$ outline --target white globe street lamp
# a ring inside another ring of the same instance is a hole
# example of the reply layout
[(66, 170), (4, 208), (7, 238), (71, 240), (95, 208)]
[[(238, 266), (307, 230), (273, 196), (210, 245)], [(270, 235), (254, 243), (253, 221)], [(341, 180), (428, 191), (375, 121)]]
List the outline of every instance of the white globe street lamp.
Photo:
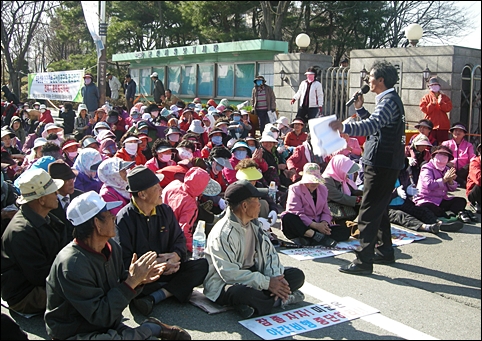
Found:
[(295, 42), (296, 44), (302, 52), (307, 50), (306, 49), (310, 43), (310, 38), (307, 34), (303, 33), (301, 33), (296, 37)]
[(421, 26), (418, 24), (409, 24), (405, 29), (405, 35), (409, 42), (411, 47), (416, 47), (418, 42), (422, 38), (423, 34), (423, 30)]

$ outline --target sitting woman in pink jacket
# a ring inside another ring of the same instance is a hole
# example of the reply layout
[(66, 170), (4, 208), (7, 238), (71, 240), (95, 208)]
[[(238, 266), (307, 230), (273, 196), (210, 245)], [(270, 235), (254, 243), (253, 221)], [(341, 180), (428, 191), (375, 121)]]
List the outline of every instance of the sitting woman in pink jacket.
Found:
[(428, 208), (441, 220), (445, 222), (458, 219), (464, 222), (470, 222), (471, 220), (465, 209), (467, 203), (466, 199), (460, 197), (448, 196), (448, 192), (454, 192), (457, 188), (458, 184), (455, 180), (456, 176), (455, 168), (449, 167), (448, 162), (453, 159), (452, 152), (447, 146), (442, 145), (432, 148), (432, 159), (427, 163), (422, 166), (419, 178), (417, 185), (418, 193), (412, 200), (416, 206), (420, 206)]
[(466, 140), (465, 137), (467, 130), (464, 125), (460, 123), (457, 123), (449, 130), (452, 135), (452, 139), (443, 142), (442, 145), (447, 146), (452, 152), (453, 156), (453, 160), (449, 164), (455, 168), (457, 176), (456, 179), (462, 189), (466, 187), (467, 178), (469, 170), (469, 164), (471, 159), (475, 156), (474, 147), (471, 143)]
[(111, 210), (112, 214), (116, 215), (123, 207), (129, 203), (131, 195), (126, 189), (128, 184), (127, 179), (127, 170), (135, 165), (135, 161), (128, 162), (116, 157), (108, 158), (102, 161), (99, 166), (97, 172), (99, 178), (103, 183), (99, 193), (103, 200), (107, 202), (121, 201), (123, 204)]
[(319, 165), (315, 163), (306, 163), (303, 168), (303, 174), (301, 180), (289, 186), (286, 206), (286, 210), (281, 215), (282, 230), (285, 236), (297, 244), (303, 246), (310, 246), (321, 245), (327, 247), (335, 247), (338, 241), (347, 240), (350, 236), (350, 230), (344, 226), (335, 225), (331, 225), (332, 219), (331, 213), (328, 206), (328, 190), (323, 184), (323, 178), (322, 178)]

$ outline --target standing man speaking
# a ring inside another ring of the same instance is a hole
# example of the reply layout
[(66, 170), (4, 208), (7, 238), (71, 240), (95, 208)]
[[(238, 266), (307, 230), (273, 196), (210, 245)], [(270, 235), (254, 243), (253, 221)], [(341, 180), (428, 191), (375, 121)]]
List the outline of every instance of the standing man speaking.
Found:
[[(391, 237), (391, 227), (388, 215), (388, 206), (395, 183), (400, 171), (404, 167), (405, 127), (405, 117), (403, 104), (394, 87), (398, 80), (398, 74), (396, 68), (391, 64), (385, 61), (376, 61), (372, 67), (369, 78), (370, 91), (375, 93), (375, 110), (371, 115), (363, 106), (364, 100), (363, 95), (359, 95), (354, 104), (357, 113), (363, 120), (351, 123), (343, 123), (336, 121), (329, 123), (332, 129), (353, 136), (367, 136), (362, 160), (364, 169), (364, 182), (363, 195), (358, 220), (358, 225), (360, 232), (360, 245), (356, 251), (356, 259), (346, 266), (340, 267), (339, 271), (350, 274), (365, 275), (371, 274), (373, 270), (373, 263), (380, 264), (389, 264), (395, 261)], [(381, 244), (376, 248), (379, 231), (381, 231)]]

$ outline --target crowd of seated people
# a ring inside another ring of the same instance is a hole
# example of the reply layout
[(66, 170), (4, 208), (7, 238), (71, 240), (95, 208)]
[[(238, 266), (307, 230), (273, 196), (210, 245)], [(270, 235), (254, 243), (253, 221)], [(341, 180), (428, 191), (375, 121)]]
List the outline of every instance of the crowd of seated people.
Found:
[[(199, 220), (207, 221), (210, 230), (217, 222), (232, 221), (229, 211), (238, 212), (248, 219), (239, 203), (226, 202), (225, 194), (232, 185), (240, 193), (239, 181), (248, 181), (252, 186), (245, 185), (258, 200), (260, 207), (256, 216), (272, 244), (279, 245), (271, 228), (280, 217), (282, 233), (299, 246), (322, 246), (331, 248), (350, 238), (350, 230), (345, 228), (352, 219), (336, 218), (329, 209), (331, 204), (346, 206), (357, 213), (364, 189), (357, 184), (363, 175), (363, 147), (357, 138), (344, 135), (347, 147), (327, 156), (314, 155), (311, 137), (302, 119), (281, 117), (254, 136), (247, 112), (229, 105), (226, 99), (221, 105), (179, 102), (168, 109), (139, 103), (128, 112), (125, 108), (102, 106), (90, 117), (84, 105), (80, 104), (70, 134), (54, 122), (37, 122), (35, 115), (22, 115), (23, 106), (11, 120), (11, 124), (2, 126), (2, 189), (8, 185), (19, 200), (13, 203), (2, 200), (2, 297), (19, 312), (39, 312), (46, 308), (45, 280), (57, 253), (74, 239), (82, 249), (89, 246), (85, 242), (105, 223), (102, 219), (116, 219), (115, 231), (110, 233), (120, 245), (123, 256), (117, 267), (130, 268), (147, 251), (156, 251), (159, 264), (164, 264), (156, 280), (145, 277), (134, 284), (149, 283), (139, 297), (130, 297), (132, 307), (148, 316), (154, 305), (173, 295), (184, 304), (195, 286), (200, 285), (210, 270), (207, 262), (190, 263), (194, 230)], [(418, 123), (421, 133), (410, 141), (406, 148), (406, 165), (394, 187), (390, 209), (392, 222), (418, 231), (436, 233), (440, 231), (454, 232), (476, 219), (472, 211), (480, 212), (480, 144), (476, 152), (466, 138), (467, 129), (459, 122), (450, 129), (453, 138), (434, 147), (424, 129), (431, 127), (428, 119)], [(35, 224), (55, 232), (57, 243), (42, 239), (31, 242), (38, 244), (31, 251), (41, 253), (48, 247), (48, 254), (38, 258), (37, 268), (44, 270), (25, 274), (23, 264), (15, 264), (15, 236)], [(81, 195), (92, 191), (98, 193), (100, 202), (107, 203), (112, 217), (100, 216), (69, 220), (70, 202)], [(4, 272), (17, 276), (17, 288), (3, 285)], [(465, 188), (467, 198), (448, 196), (458, 188)], [(277, 193), (270, 196), (264, 195), (273, 182)], [(30, 292), (14, 292), (25, 283)], [(147, 235), (155, 236), (158, 241), (155, 248)], [(166, 228), (166, 233), (154, 226), (154, 221)], [(76, 230), (75, 220), (81, 221), (83, 229)], [(474, 210), (466, 209), (469, 201)], [(105, 242), (102, 234), (98, 239)]]

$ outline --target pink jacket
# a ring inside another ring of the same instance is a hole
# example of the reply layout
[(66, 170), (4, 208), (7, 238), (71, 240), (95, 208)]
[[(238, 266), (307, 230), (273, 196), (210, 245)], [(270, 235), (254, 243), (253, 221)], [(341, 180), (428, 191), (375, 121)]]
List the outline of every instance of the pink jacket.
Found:
[(187, 249), (192, 252), (192, 240), (195, 226), (194, 225), (198, 216), (198, 212), (197, 199), (202, 193), (208, 184), (210, 177), (208, 172), (199, 167), (193, 167), (186, 172), (184, 179), (184, 183), (178, 180), (174, 180), (165, 187), (162, 193), (162, 198), (163, 202), (171, 207), (178, 222), (186, 238)]
[[(347, 141), (347, 147), (338, 151), (333, 153), (333, 155), (343, 154), (343, 155), (347, 156), (351, 154), (359, 156), (362, 154), (362, 151), (359, 143), (357, 139), (355, 138), (350, 137)], [(353, 149), (350, 151), (349, 147)]]
[(128, 204), (130, 200), (124, 197), (113, 188), (108, 186), (105, 186), (105, 184), (103, 184), (100, 190), (99, 194), (102, 198), (104, 201), (109, 202), (118, 201), (122, 201), (121, 205), (115, 208), (110, 210), (110, 212), (114, 215), (116, 215), (124, 206)]
[(331, 224), (332, 218), (327, 202), (328, 192), (326, 187), (322, 184), (319, 185), (317, 189), (317, 197), (316, 206), (308, 188), (303, 183), (298, 182), (289, 186), (285, 211), (281, 213), (281, 217), (288, 213), (298, 215), (306, 226), (310, 225), (312, 221), (318, 222), (325, 221)]
[(453, 163), (454, 167), (457, 171), (469, 164), (471, 159), (475, 156), (473, 145), (464, 139), (463, 139), (458, 147), (454, 139), (443, 141), (442, 145), (446, 146), (451, 149), (453, 154), (454, 158), (451, 162)]
[(443, 175), (450, 169), (447, 166), (442, 172), (436, 169), (431, 160), (421, 167), (417, 188), (419, 191), (418, 195), (411, 200), (418, 206), (428, 202), (439, 206), (443, 199), (444, 201), (453, 198), (448, 196), (448, 192), (454, 192), (457, 188), (458, 184), (455, 180), (452, 185), (443, 182)]

